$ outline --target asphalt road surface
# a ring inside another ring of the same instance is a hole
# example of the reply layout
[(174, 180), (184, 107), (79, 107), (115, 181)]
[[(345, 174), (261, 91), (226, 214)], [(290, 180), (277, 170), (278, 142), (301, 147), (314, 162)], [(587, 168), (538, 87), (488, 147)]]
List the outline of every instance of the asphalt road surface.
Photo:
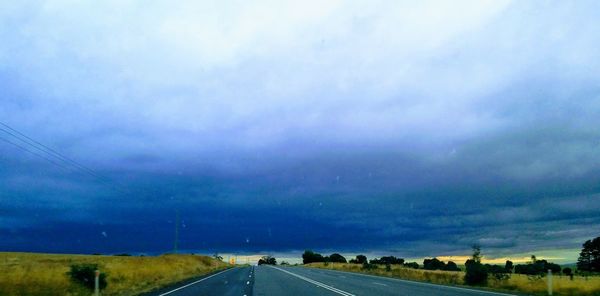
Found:
[(414, 296), (456, 296), (460, 295), (475, 296), (490, 296), (511, 295), (506, 294), (423, 283), (337, 271), (299, 267), (263, 266), (253, 267), (240, 267), (227, 270), (154, 293), (152, 295), (186, 296), (191, 295), (198, 296), (202, 295), (271, 296), (309, 295), (314, 296), (363, 296), (409, 295)]
[(222, 295), (231, 296), (248, 296), (252, 295), (254, 279), (254, 267), (238, 267), (229, 269), (200, 278), (185, 282), (177, 286), (163, 289), (146, 295), (151, 296), (218, 296)]

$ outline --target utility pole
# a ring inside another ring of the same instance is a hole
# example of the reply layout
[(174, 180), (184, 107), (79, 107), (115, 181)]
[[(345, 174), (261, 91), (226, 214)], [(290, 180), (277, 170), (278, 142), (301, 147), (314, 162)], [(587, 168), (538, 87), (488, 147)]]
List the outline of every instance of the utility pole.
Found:
[(176, 255), (178, 251), (178, 247), (179, 225), (179, 212), (180, 211), (176, 210), (175, 228), (174, 248), (174, 252)]

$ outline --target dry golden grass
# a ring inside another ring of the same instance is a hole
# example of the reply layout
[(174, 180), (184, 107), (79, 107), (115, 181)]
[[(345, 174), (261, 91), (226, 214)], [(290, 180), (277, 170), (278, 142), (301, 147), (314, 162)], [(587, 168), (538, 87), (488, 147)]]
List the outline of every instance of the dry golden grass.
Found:
[[(419, 269), (418, 270), (396, 266), (392, 266), (391, 272), (386, 271), (384, 266), (380, 266), (374, 270), (363, 270), (361, 264), (353, 264), (331, 263), (327, 265), (320, 263), (312, 263), (307, 266), (321, 268), (363, 273), (382, 276), (440, 284), (449, 285), (464, 285), (464, 272), (434, 271)], [(490, 277), (486, 288), (503, 291), (512, 291), (534, 295), (547, 295), (547, 285), (546, 278), (534, 277), (529, 277), (525, 275), (514, 274), (507, 280), (497, 280)], [(592, 295), (600, 295), (600, 277), (596, 276), (587, 277), (587, 278), (575, 276), (573, 280), (566, 276), (555, 276), (553, 278), (553, 289), (554, 295), (579, 295), (583, 296)]]
[[(600, 295), (600, 277), (596, 276), (585, 277), (575, 276), (572, 281), (568, 276), (561, 276), (553, 275), (553, 289), (554, 295)], [(545, 278), (516, 274), (512, 274), (509, 280), (504, 281), (488, 280), (488, 287), (517, 291), (529, 294), (542, 295), (547, 295), (547, 279)]]
[(101, 271), (106, 273), (108, 285), (101, 295), (136, 295), (140, 293), (150, 291), (159, 287), (228, 267), (229, 265), (206, 256), (188, 255), (170, 255), (139, 257), (135, 256), (111, 256), (77, 255), (22, 253), (0, 252), (0, 295), (90, 295), (89, 291), (72, 282), (67, 275), (71, 265), (85, 263), (98, 264)]

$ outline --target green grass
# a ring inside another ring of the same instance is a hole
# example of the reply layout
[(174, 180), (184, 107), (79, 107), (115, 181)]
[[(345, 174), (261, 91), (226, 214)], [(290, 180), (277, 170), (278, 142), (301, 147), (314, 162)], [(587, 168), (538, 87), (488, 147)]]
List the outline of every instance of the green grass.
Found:
[[(458, 286), (464, 286), (464, 272), (434, 271), (419, 269), (417, 270), (393, 265), (389, 272), (385, 270), (385, 266), (380, 265), (377, 269), (371, 270), (363, 270), (362, 265), (358, 264), (329, 263), (328, 265), (321, 263), (312, 263), (305, 266), (320, 268), (360, 273), (404, 279), (438, 284)], [(498, 291), (524, 293), (530, 295), (547, 295), (547, 285), (546, 278), (534, 277), (516, 274), (512, 274), (508, 280), (496, 280), (490, 277), (487, 284), (484, 288)], [(578, 296), (600, 295), (600, 276), (592, 276), (588, 277), (576, 276), (572, 280), (567, 276), (554, 275), (553, 278), (553, 289), (554, 295), (563, 296), (561, 295)]]
[(67, 274), (72, 264), (90, 263), (99, 265), (99, 269), (107, 274), (108, 285), (101, 295), (137, 295), (170, 284), (225, 268), (230, 265), (206, 256), (188, 255), (168, 255), (140, 257), (136, 256), (108, 256), (52, 254), (0, 252), (0, 295), (90, 295), (89, 291), (70, 280)]

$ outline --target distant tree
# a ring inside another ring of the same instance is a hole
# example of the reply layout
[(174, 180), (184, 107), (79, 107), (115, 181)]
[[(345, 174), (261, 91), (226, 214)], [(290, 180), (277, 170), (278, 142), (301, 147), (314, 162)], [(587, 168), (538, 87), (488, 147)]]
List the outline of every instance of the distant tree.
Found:
[(479, 245), (473, 245), (472, 250), (473, 248), (473, 253), (472, 258), (467, 260), (465, 263), (466, 271), (464, 280), (466, 284), (471, 285), (483, 285), (487, 282), (488, 274), (486, 269), (481, 263), (481, 250)]
[(420, 266), (419, 265), (417, 262), (411, 262), (407, 263), (404, 263), (404, 267), (416, 269), (419, 269)]
[(401, 265), (403, 264), (405, 260), (402, 258), (397, 258), (394, 256), (384, 256), (378, 259), (376, 258), (368, 261), (372, 264), (380, 264), (387, 265), (385, 264), (396, 265)]
[(267, 264), (272, 265), (276, 265), (277, 263), (276, 258), (275, 258), (271, 256), (265, 256), (263, 257)]
[(347, 263), (346, 258), (341, 255), (337, 253), (336, 253), (329, 255), (329, 262), (342, 263)]
[(548, 262), (545, 266), (546, 271), (549, 270), (551, 270), (553, 274), (557, 274), (561, 272), (561, 268), (562, 269), (560, 265), (554, 263)]
[(306, 250), (303, 254), (302, 256), (303, 260), (303, 264), (307, 264), (317, 262), (325, 262), (325, 258), (320, 254), (314, 252), (310, 250)]
[(367, 257), (363, 255), (357, 255), (356, 257), (357, 263), (362, 264), (366, 262), (367, 262)]
[(461, 271), (461, 270), (457, 265), (456, 263), (452, 261), (448, 261), (448, 263), (446, 265), (444, 270), (451, 271)]
[(494, 279), (499, 280), (506, 280), (511, 277), (510, 276), (506, 269), (506, 266), (495, 265), (485, 264), (484, 267), (487, 273), (493, 276)]
[(591, 251), (592, 247), (590, 239), (583, 244), (583, 247), (579, 255), (577, 262), (577, 269), (580, 271), (591, 271), (591, 258), (592, 260)]
[(584, 243), (577, 262), (577, 268), (579, 271), (590, 272), (600, 272), (600, 236), (595, 238)]
[(549, 262), (546, 260), (539, 260), (534, 256), (532, 256), (532, 261), (526, 264), (519, 264), (514, 267), (514, 273), (518, 274), (535, 275), (543, 275), (547, 274), (547, 271), (550, 270), (554, 273), (560, 273), (561, 269), (560, 265), (553, 263)]
[(281, 261), (280, 265), (291, 265), (286, 261)]
[(504, 268), (507, 273), (512, 273), (513, 271), (514, 265), (513, 267), (513, 262), (509, 260), (507, 260), (505, 264), (505, 267)]
[(473, 252), (472, 256), (472, 260), (476, 262), (481, 262), (481, 248), (479, 245), (475, 244), (472, 247)]
[(275, 258), (271, 256), (264, 256), (258, 261), (258, 265), (264, 265), (262, 264), (269, 265), (277, 265), (276, 258)]
[(571, 275), (572, 273), (572, 269), (568, 267), (567, 267), (563, 269), (562, 272), (563, 274), (567, 275)]
[(215, 253), (214, 255), (213, 253), (213, 258), (220, 261), (223, 261), (223, 257), (219, 255), (217, 254), (219, 253)]
[(355, 259), (351, 259), (349, 263), (362, 264), (366, 262), (367, 262), (367, 257), (363, 255), (357, 255)]
[(562, 270), (563, 274), (564, 274), (570, 277), (571, 280), (573, 280), (573, 274), (572, 269), (567, 267)]
[(423, 264), (423, 268), (427, 270), (444, 270), (445, 268), (446, 267), (444, 262), (437, 259), (438, 258), (433, 258), (431, 259), (424, 259)]

